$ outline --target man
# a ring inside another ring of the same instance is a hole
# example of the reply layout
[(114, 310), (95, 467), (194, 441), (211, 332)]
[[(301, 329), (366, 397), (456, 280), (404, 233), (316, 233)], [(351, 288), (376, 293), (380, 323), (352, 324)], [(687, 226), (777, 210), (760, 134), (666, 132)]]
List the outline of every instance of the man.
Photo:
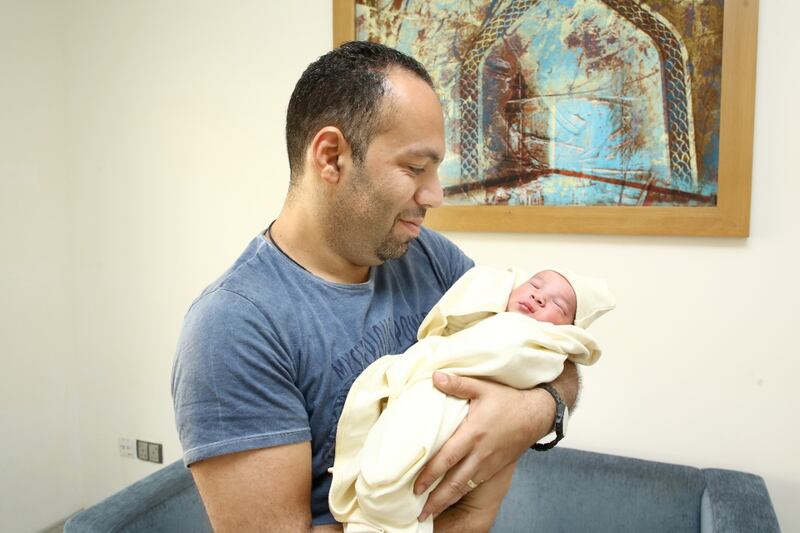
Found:
[[(173, 394), (178, 428), (185, 456), (216, 531), (341, 531), (326, 506), (336, 424), (349, 387), (360, 372), (380, 355), (402, 352), (414, 342), (416, 329), (428, 310), (473, 263), (458, 248), (438, 234), (421, 227), (427, 209), (439, 206), (443, 197), (436, 170), (444, 155), (443, 115), (429, 76), (418, 61), (375, 43), (347, 43), (311, 64), (297, 83), (287, 111), (287, 142), (291, 176), (286, 202), (277, 220), (253, 240), (234, 265), (193, 303), (186, 317), (173, 372)], [(554, 425), (555, 401), (545, 390), (521, 391), (475, 379), (438, 375), (434, 381), (443, 392), (471, 400), (468, 418), (417, 478), (416, 491), (421, 493), (443, 474), (445, 479), (430, 495), (420, 519), (433, 514), (437, 531), (487, 531), (509, 486), (515, 460)], [(554, 384), (570, 405), (577, 395), (577, 373), (571, 364)]]

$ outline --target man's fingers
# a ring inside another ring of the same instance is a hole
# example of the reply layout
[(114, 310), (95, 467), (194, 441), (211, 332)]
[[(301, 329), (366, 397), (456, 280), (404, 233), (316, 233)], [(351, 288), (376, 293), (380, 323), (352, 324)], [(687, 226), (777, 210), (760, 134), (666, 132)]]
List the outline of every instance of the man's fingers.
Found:
[[(418, 476), (414, 486), (414, 493), (419, 495), (457, 464), (473, 449), (475, 444), (471, 432), (463, 430), (464, 421), (459, 428), (428, 463)], [(433, 375), (433, 383), (440, 391), (446, 394), (471, 401), (470, 410), (474, 406), (485, 391), (487, 384), (481, 380), (467, 377), (458, 376), (436, 371)]]
[(414, 486), (414, 492), (418, 495), (422, 493), (438, 479), (444, 475), (452, 468), (460, 462), (471, 450), (473, 445), (468, 438), (457, 431), (428, 462), (418, 476)]
[(430, 493), (419, 517), (421, 522), (431, 515), (435, 516), (455, 503), (484, 480), (476, 478), (481, 463), (478, 454), (473, 453), (479, 439), (473, 430), (468, 428), (472, 410), (479, 404), (482, 397), (495, 385), (478, 379), (436, 372), (433, 376), (433, 384), (445, 394), (470, 401), (470, 414), (434, 457), (428, 462), (417, 478), (414, 487), (415, 494), (421, 494), (438, 479), (444, 476), (441, 483)]
[(442, 481), (429, 496), (418, 518), (422, 522), (430, 515), (437, 516), (446, 509), (457, 502), (467, 494), (477, 487), (483, 480), (473, 479), (477, 474), (478, 467), (480, 466), (474, 456), (469, 456), (449, 471)]
[(448, 374), (438, 371), (433, 373), (433, 383), (440, 391), (448, 395), (469, 400), (476, 399), (485, 391), (486, 383), (478, 379)]

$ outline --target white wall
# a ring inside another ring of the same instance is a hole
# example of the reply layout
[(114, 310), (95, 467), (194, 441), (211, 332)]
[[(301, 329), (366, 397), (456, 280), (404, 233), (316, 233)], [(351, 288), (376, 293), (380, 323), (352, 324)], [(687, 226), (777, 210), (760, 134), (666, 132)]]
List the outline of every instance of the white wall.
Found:
[[(53, 516), (90, 504), (158, 467), (117, 456), (117, 437), (136, 437), (165, 443), (166, 462), (180, 457), (168, 393), (171, 360), (183, 313), (202, 287), (219, 274), (280, 209), (288, 178), (283, 138), (284, 112), (293, 85), (305, 65), (331, 47), (330, 2), (198, 1), (74, 1), (63, 5), (63, 19), (45, 2), (36, 10), (21, 1), (1, 4), (13, 22), (0, 33), (0, 57), (17, 68), (10, 89), (0, 84), (0, 111), (32, 127), (21, 129), (0, 117), (3, 242), (11, 242), (0, 270), (0, 287), (12, 297), (2, 304), (2, 353), (13, 354), (2, 379), (3, 423), (24, 436), (21, 464), (0, 482), (11, 509), (31, 505), (44, 479), (57, 486), (69, 480), (80, 489), (47, 499)], [(593, 326), (607, 350), (601, 364), (586, 371), (583, 400), (570, 428), (569, 446), (666, 461), (753, 471), (765, 477), (784, 531), (800, 530), (800, 472), (797, 405), (790, 382), (798, 368), (789, 335), (800, 291), (792, 276), (798, 269), (792, 198), (800, 194), (792, 165), (799, 105), (792, 99), (799, 72), (783, 59), (794, 46), (792, 22), (800, 17), (798, 5), (764, 1), (761, 6), (756, 138), (750, 239), (711, 239), (554, 235), (450, 234), (479, 262), (492, 264), (563, 263), (608, 278), (618, 297), (619, 309)], [(53, 521), (34, 512), (0, 529), (26, 531)], [(80, 464), (67, 459), (62, 444), (43, 443), (43, 435), (54, 435), (83, 452)], [(74, 399), (62, 378), (73, 369), (80, 394)], [(38, 244), (50, 238), (46, 264)], [(47, 317), (49, 336), (39, 334), (42, 315)], [(79, 422), (66, 424), (78, 409)]]
[(3, 459), (0, 488), (0, 531), (30, 531), (66, 516), (80, 505), (80, 495), (73, 487), (80, 474), (76, 426), (77, 398), (74, 375), (74, 330), (70, 268), (69, 184), (64, 170), (65, 156), (62, 43), (59, 2), (54, 1), (28, 2), (21, 0), (0, 3), (0, 247), (0, 362), (0, 455)]
[(66, 21), (68, 81), (66, 98), (70, 131), (69, 166), (75, 193), (77, 351), (82, 372), (80, 406), (85, 504), (92, 503), (159, 467), (141, 461), (119, 458), (116, 439), (124, 436), (164, 443), (165, 463), (180, 458), (170, 395), (171, 364), (182, 318), (192, 299), (232, 261), (250, 240), (280, 210), (288, 176), (283, 137), (285, 107), (294, 83), (306, 65), (331, 46), (331, 10), (329, 2), (228, 2), (187, 0), (164, 2), (95, 1), (71, 2)]

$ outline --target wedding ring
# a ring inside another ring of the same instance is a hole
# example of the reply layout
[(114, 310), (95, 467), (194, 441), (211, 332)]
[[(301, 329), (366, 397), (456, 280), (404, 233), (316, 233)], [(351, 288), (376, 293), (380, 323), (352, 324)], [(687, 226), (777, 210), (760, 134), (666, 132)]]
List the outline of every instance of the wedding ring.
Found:
[(467, 481), (467, 485), (469, 486), (471, 490), (473, 490), (478, 487), (478, 483), (477, 485), (473, 480), (469, 479)]

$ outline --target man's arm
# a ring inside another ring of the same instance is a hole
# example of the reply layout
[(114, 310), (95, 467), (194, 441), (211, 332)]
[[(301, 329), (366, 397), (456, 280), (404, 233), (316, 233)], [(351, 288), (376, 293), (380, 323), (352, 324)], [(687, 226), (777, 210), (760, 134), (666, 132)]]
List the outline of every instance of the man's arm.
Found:
[(191, 470), (215, 533), (248, 533), (252, 532), (291, 533), (300, 532), (327, 533), (342, 532), (341, 525), (320, 526), (312, 528), (310, 507), (311, 491), (311, 456), (310, 443), (306, 441), (272, 448), (250, 450), (207, 459), (193, 464)]
[[(568, 359), (565, 363), (563, 372), (559, 377), (551, 383), (557, 390), (557, 391), (570, 410), (570, 413), (574, 411), (577, 405), (580, 389), (580, 376), (576, 364)], [(550, 428), (554, 422), (555, 414), (554, 413)], [(553, 403), (554, 408), (555, 410), (555, 403)]]
[[(555, 402), (546, 390), (538, 389), (521, 391), (504, 385), (472, 378), (435, 373), (434, 385), (447, 394), (470, 400), (469, 413), (456, 432), (420, 473), (415, 484), (415, 493), (421, 493), (443, 474), (445, 478), (430, 495), (420, 516), (421, 521), (430, 514), (437, 516), (471, 491), (468, 481), (481, 484), (515, 461), (534, 443), (551, 431), (556, 413)], [(567, 360), (563, 372), (552, 384), (570, 408), (574, 406), (578, 395), (579, 377), (574, 364)], [(497, 510), (505, 492), (497, 500)], [(446, 519), (450, 509), (439, 520)], [(437, 532), (448, 530), (440, 527)], [(459, 512), (457, 507), (452, 512)]]

